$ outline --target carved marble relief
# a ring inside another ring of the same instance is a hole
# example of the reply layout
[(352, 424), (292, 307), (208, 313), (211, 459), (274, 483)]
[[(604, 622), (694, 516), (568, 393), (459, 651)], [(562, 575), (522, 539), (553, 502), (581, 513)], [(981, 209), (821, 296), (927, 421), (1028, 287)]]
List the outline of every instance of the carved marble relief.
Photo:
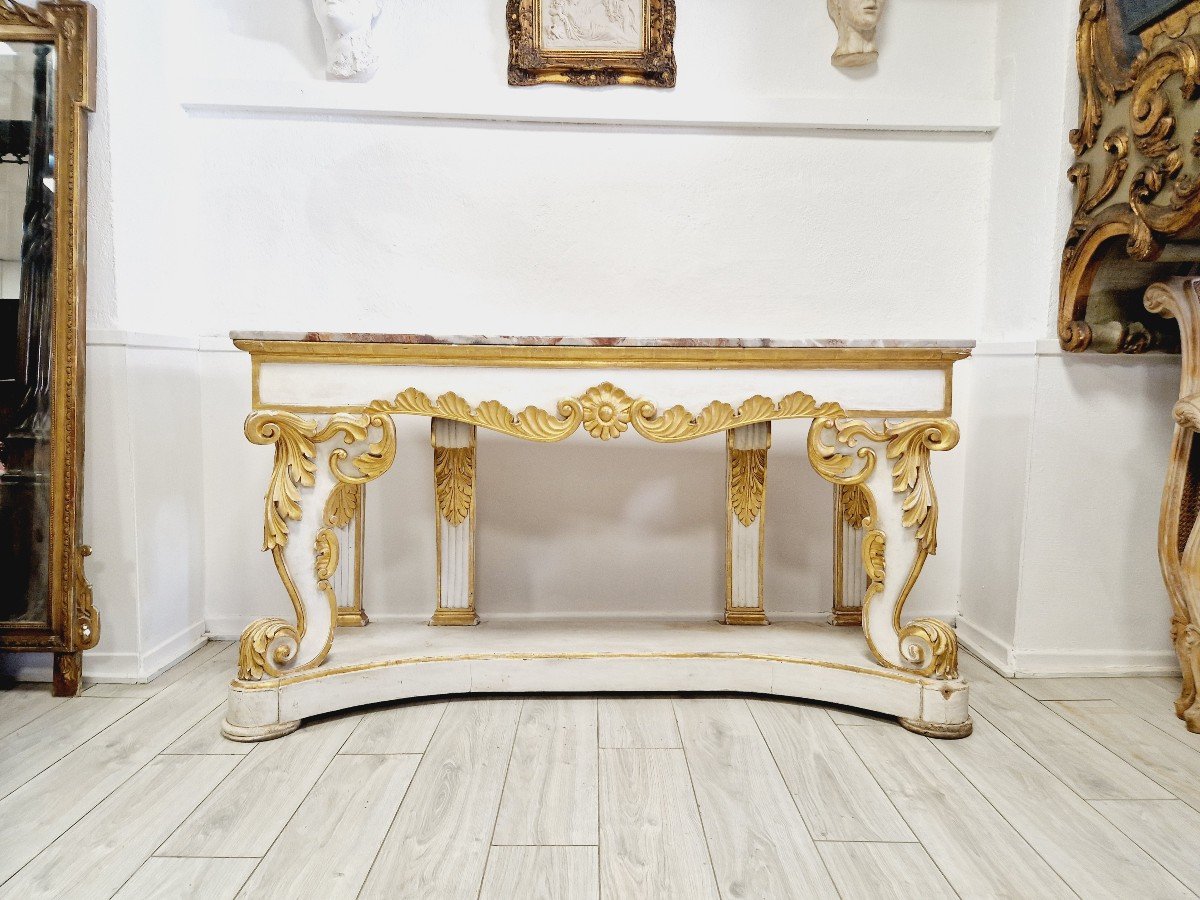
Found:
[(828, 0), (828, 12), (838, 30), (838, 44), (832, 56), (833, 65), (843, 68), (861, 67), (874, 63), (879, 56), (875, 41), (876, 32), (887, 0)]
[(383, 0), (312, 0), (313, 8), (321, 27), (326, 47), (328, 77), (339, 80), (362, 81), (370, 79), (378, 69), (380, 58), (375, 43), (375, 30), (383, 8)]
[(542, 46), (547, 49), (565, 51), (595, 49), (637, 51), (642, 48), (644, 37), (644, 16), (641, 3), (636, 0), (546, 0), (540, 7)]
[(657, 87), (674, 87), (676, 72), (673, 43), (675, 16), (675, 0), (508, 0), (507, 18), (510, 41), (509, 85), (524, 86), (551, 83), (591, 86), (630, 84)]

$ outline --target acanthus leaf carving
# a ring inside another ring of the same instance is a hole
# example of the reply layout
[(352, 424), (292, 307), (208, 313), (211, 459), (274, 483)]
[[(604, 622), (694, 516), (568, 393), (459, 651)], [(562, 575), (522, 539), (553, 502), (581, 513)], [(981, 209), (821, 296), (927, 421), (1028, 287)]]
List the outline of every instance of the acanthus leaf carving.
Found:
[(765, 497), (765, 486), (767, 455), (767, 450), (760, 448), (745, 449), (730, 448), (730, 500), (732, 509), (739, 522), (745, 527), (750, 527), (761, 513)]
[(324, 518), (325, 523), (331, 527), (338, 528), (344, 527), (352, 521), (356, 515), (361, 500), (360, 496), (361, 486), (355, 483), (339, 482), (333, 488), (325, 505)]
[(0, 0), (0, 25), (27, 25), (42, 28), (52, 28), (53, 24), (38, 11), (15, 0)]
[(440, 516), (452, 526), (458, 526), (469, 519), (474, 496), (475, 448), (471, 446), (461, 447), (450, 447), (434, 446), (434, 459), (435, 490)]
[(838, 488), (841, 493), (841, 508), (844, 521), (853, 528), (861, 529), (871, 514), (870, 499), (867, 489), (862, 485), (842, 485)]
[(244, 631), (239, 645), (238, 679), (245, 681), (261, 680), (265, 677), (278, 677), (284, 667), (297, 653), (301, 636), (296, 627), (285, 620), (277, 618), (263, 618), (252, 622)]
[(265, 412), (253, 414), (246, 421), (245, 432), (251, 443), (275, 445), (275, 461), (266, 496), (266, 512), (264, 526), (264, 551), (286, 547), (288, 540), (288, 521), (298, 521), (302, 515), (299, 488), (313, 486), (316, 471), (315, 422), (288, 412)]
[(886, 573), (886, 536), (884, 532), (877, 530), (870, 530), (864, 538), (862, 545), (862, 560), (867, 580), (867, 588), (864, 599), (864, 609), (871, 600), (883, 590)]
[(783, 397), (778, 404), (763, 396), (749, 397), (737, 410), (723, 401), (713, 401), (696, 414), (678, 405), (659, 413), (657, 405), (647, 399), (632, 399), (624, 390), (606, 381), (577, 397), (564, 399), (557, 405), (556, 414), (532, 405), (517, 414), (497, 401), (485, 401), (474, 407), (468, 401), (454, 393), (443, 394), (434, 401), (416, 388), (408, 388), (390, 401), (376, 401), (366, 408), (371, 413), (418, 415), (457, 421), (526, 440), (549, 443), (563, 441), (581, 428), (598, 440), (616, 439), (630, 427), (647, 439), (659, 443), (682, 442), (752, 424), (776, 420), (841, 416), (842, 406), (831, 402), (818, 405), (812, 396), (801, 391)]
[(948, 420), (914, 420), (886, 428), (888, 443), (887, 458), (895, 460), (893, 468), (893, 490), (898, 493), (908, 491), (903, 506), (903, 523), (906, 528), (915, 528), (919, 547), (931, 555), (937, 552), (936, 534), (938, 513), (937, 497), (929, 470), (930, 452), (950, 450), (959, 442), (959, 430), (956, 424)]

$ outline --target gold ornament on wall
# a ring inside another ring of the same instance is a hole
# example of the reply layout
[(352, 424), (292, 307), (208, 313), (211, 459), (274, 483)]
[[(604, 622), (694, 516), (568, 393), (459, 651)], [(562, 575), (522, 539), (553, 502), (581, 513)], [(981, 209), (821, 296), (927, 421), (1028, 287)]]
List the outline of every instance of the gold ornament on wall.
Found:
[(1074, 187), (1073, 215), (1064, 246), (1061, 271), (1058, 324), (1059, 340), (1065, 350), (1132, 353), (1178, 349), (1177, 331), (1142, 308), (1141, 294), (1149, 284), (1175, 274), (1190, 274), (1200, 262), (1200, 109), (1196, 102), (1200, 87), (1200, 0), (1194, 0), (1142, 23), (1124, 21), (1123, 5), (1115, 0), (1081, 0), (1076, 47), (1080, 94), (1080, 120), (1069, 136), (1076, 159), (1066, 174)]

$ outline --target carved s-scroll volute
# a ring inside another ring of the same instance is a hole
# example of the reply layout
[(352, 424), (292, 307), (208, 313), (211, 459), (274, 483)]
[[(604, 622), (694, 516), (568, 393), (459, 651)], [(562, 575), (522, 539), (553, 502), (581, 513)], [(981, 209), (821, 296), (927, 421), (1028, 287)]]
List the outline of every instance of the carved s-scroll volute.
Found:
[[(809, 458), (816, 471), (833, 484), (860, 490), (870, 514), (864, 517), (863, 564), (868, 578), (862, 620), (868, 647), (881, 665), (940, 679), (957, 680), (957, 640), (952, 628), (940, 620), (924, 618), (902, 626), (903, 607), (928, 557), (936, 553), (937, 499), (930, 470), (931, 451), (949, 450), (958, 443), (958, 427), (947, 419), (920, 419), (874, 425), (866, 422), (825, 417), (814, 419), (809, 435)], [(892, 463), (890, 471), (877, 465), (881, 455)], [(825, 442), (829, 434), (835, 442)]]

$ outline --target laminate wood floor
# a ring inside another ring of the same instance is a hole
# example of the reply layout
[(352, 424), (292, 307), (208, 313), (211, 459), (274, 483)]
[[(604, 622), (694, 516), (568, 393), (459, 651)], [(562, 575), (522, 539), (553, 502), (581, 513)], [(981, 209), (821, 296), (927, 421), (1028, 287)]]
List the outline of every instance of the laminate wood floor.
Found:
[(910, 734), (888, 719), (814, 704), (754, 697), (496, 696), (392, 704), (323, 717), (282, 740), (254, 745), (229, 743), (219, 736), (221, 708), (235, 661), (235, 647), (214, 642), (146, 686), (94, 684), (77, 700), (55, 701), (41, 684), (0, 692), (0, 898), (395, 898), (681, 898), (1200, 897), (1200, 737), (1188, 734), (1171, 711), (1178, 680), (1158, 678), (1004, 679), (968, 656), (961, 663), (972, 688), (976, 734), (963, 742), (939, 742)]

